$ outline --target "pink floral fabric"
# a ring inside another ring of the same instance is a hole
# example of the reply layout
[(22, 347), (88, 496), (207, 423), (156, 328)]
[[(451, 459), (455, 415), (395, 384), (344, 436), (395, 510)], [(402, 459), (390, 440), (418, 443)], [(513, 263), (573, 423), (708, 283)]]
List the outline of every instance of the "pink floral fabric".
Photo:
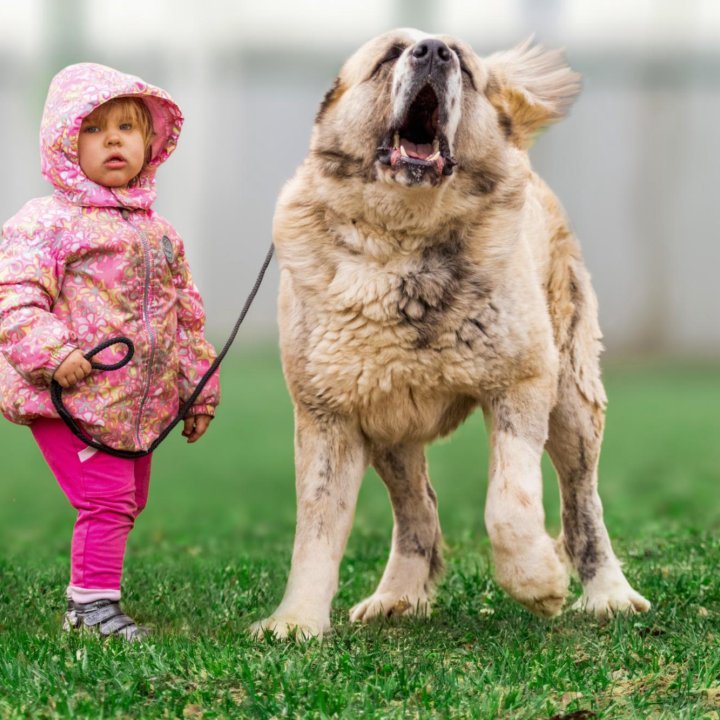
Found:
[[(112, 446), (129, 450), (146, 449), (172, 418), (216, 356), (212, 347), (204, 338), (204, 309), (185, 258), (183, 242), (168, 221), (150, 209), (155, 197), (155, 171), (174, 150), (183, 121), (180, 110), (167, 93), (137, 78), (100, 65), (86, 63), (65, 67), (51, 83), (41, 125), (42, 174), (56, 187), (53, 195), (32, 200), (3, 226), (0, 247), (0, 410), (11, 421), (27, 425), (37, 417), (57, 417), (47, 388), (55, 370), (75, 347), (87, 351), (105, 339), (121, 335), (131, 338), (136, 352), (129, 364), (117, 371), (96, 371), (63, 395), (67, 408), (95, 438)], [(78, 132), (83, 118), (104, 101), (121, 96), (139, 96), (152, 112), (155, 133), (151, 161), (131, 186), (115, 190), (94, 183), (81, 172), (77, 155)], [(219, 381), (214, 375), (190, 412), (212, 414), (219, 400)], [(104, 351), (95, 359), (111, 364), (126, 352), (120, 344)]]

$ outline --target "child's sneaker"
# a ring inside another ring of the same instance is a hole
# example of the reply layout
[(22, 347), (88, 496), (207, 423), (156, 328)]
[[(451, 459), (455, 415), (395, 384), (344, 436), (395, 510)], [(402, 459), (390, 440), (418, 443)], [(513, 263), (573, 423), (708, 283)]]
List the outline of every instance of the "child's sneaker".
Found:
[(78, 603), (69, 598), (63, 625), (64, 631), (84, 630), (96, 633), (103, 637), (112, 636), (118, 636), (129, 642), (133, 642), (145, 639), (151, 632), (149, 628), (137, 625), (133, 619), (123, 613), (117, 600), (102, 599), (86, 603)]

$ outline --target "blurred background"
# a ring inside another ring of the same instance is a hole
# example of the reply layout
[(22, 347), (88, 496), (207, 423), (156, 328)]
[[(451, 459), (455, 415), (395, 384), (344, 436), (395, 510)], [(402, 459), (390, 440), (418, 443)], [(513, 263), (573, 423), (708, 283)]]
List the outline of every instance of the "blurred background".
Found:
[[(718, 680), (717, 653), (705, 652), (717, 640), (720, 507), (720, 206), (720, 0), (0, 0), (0, 224), (29, 199), (52, 191), (40, 176), (38, 129), (48, 83), (61, 67), (81, 60), (109, 64), (169, 90), (187, 116), (177, 152), (159, 172), (158, 208), (184, 236), (194, 274), (206, 302), (210, 338), (220, 342), (228, 335), (270, 243), (273, 209), (279, 190), (306, 154), (314, 115), (344, 60), (365, 40), (399, 25), (458, 35), (482, 55), (514, 45), (532, 34), (544, 45), (565, 48), (570, 64), (584, 75), (584, 88), (568, 119), (546, 131), (531, 151), (534, 166), (556, 191), (579, 237), (597, 291), (606, 345), (604, 372), (609, 404), (600, 470), (600, 490), (608, 529), (629, 579), (657, 608), (650, 616), (602, 628), (575, 618), (546, 627), (519, 613), (491, 580), (490, 551), (483, 520), (489, 456), (481, 412), (428, 450), (430, 472), (438, 497), (448, 565), (431, 625), (386, 634), (352, 631), (298, 658), (289, 647), (248, 650), (244, 630), (280, 601), (289, 568), (295, 517), (292, 409), (279, 362), (275, 321), (277, 274), (274, 264), (232, 352), (221, 368), (223, 399), (208, 434), (191, 447), (175, 431), (155, 454), (149, 504), (130, 537), (122, 592), (130, 612), (162, 632), (144, 653), (68, 642), (59, 635), (74, 514), (25, 427), (0, 422), (0, 717), (81, 717), (215, 717), (221, 693), (269, 703), (267, 714), (225, 710), (227, 717), (302, 716), (305, 698), (319, 698), (317, 716), (337, 715), (335, 697), (392, 699), (393, 717), (417, 715), (401, 694), (435, 698), (437, 687), (452, 686), (463, 696), (520, 703), (542, 691), (562, 695), (562, 718), (569, 698), (583, 698), (596, 717), (596, 693), (633, 694), (637, 716), (624, 704), (612, 717), (707, 717)], [(342, 564), (333, 623), (345, 623), (350, 606), (373, 591), (387, 557), (393, 519), (384, 486), (370, 470), (361, 490), (353, 529)], [(557, 484), (547, 457), (543, 465), (547, 527), (553, 535), (561, 529)], [(539, 700), (522, 717), (548, 717), (555, 705)], [(410, 656), (432, 665), (431, 679), (423, 680)], [(516, 688), (512, 667), (527, 667), (527, 679)], [(460, 716), (464, 710), (438, 704), (435, 714)], [(671, 694), (676, 701), (665, 714), (661, 703)], [(499, 701), (491, 716), (522, 716), (504, 712)]]
[[(565, 47), (571, 65), (584, 75), (584, 89), (569, 118), (543, 135), (532, 151), (534, 164), (563, 201), (578, 235), (599, 296), (601, 321), (610, 355), (646, 354), (711, 358), (720, 355), (719, 230), (716, 193), (720, 185), (720, 135), (715, 131), (720, 108), (720, 4), (715, 0), (482, 0), (265, 0), (127, 0), (121, 3), (98, 0), (0, 0), (0, 151), (5, 171), (0, 176), (0, 220), (8, 219), (28, 198), (50, 192), (39, 172), (37, 133), (48, 81), (63, 65), (84, 60), (109, 64), (168, 89), (185, 111), (186, 122), (177, 153), (160, 172), (158, 210), (168, 216), (185, 238), (197, 282), (205, 298), (211, 334), (220, 338), (230, 327), (269, 243), (274, 202), (282, 185), (306, 153), (314, 113), (345, 58), (365, 40), (392, 27), (407, 26), (459, 35), (483, 55), (516, 43), (533, 33), (541, 44)], [(276, 274), (274, 267), (248, 320), (241, 342), (274, 338)]]
[[(186, 121), (177, 152), (160, 171), (158, 207), (184, 236), (196, 280), (206, 301), (210, 336), (221, 342), (231, 328), (270, 243), (272, 215), (277, 194), (306, 153), (315, 111), (345, 59), (364, 41), (395, 26), (409, 26), (461, 36), (481, 55), (514, 45), (533, 33), (542, 44), (565, 48), (570, 64), (584, 75), (584, 89), (567, 120), (549, 129), (531, 150), (534, 164), (563, 202), (578, 235), (597, 290), (606, 345), (605, 368), (610, 403), (600, 485), (612, 536), (654, 536), (658, 526), (720, 527), (720, 321), (720, 225), (716, 195), (720, 186), (720, 3), (715, 0), (209, 0), (0, 0), (0, 221), (11, 217), (29, 198), (51, 192), (39, 172), (38, 128), (49, 81), (61, 67), (80, 60), (106, 63), (168, 89), (186, 113)], [(266, 561), (268, 537), (279, 547), (278, 593), (290, 547), (294, 519), (292, 411), (279, 366), (275, 327), (276, 269), (273, 265), (229, 360), (222, 367), (224, 402), (208, 437), (189, 449), (175, 436), (157, 453), (152, 500), (131, 541), (134, 548), (184, 542), (198, 548), (225, 536), (230, 550), (256, 551)], [(0, 421), (0, 548), (58, 556), (58, 569), (66, 562), (72, 512), (51, 478), (27, 430)], [(480, 416), (475, 416), (448, 441), (434, 444), (428, 455), (448, 539), (481, 536), (487, 455)], [(363, 486), (356, 523), (360, 541), (371, 534), (379, 563), (384, 554), (392, 520), (383, 486), (376, 479)], [(557, 530), (559, 518), (556, 484), (546, 465), (548, 523)], [(238, 544), (238, 534), (248, 533), (251, 541)]]

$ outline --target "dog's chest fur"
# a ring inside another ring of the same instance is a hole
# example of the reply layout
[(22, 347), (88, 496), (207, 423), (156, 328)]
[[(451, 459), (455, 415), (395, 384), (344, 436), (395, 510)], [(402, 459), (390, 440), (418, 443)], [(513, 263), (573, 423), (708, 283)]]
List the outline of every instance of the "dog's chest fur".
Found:
[(433, 238), (387, 238), (348, 224), (334, 229), (332, 250), (322, 256), (323, 266), (331, 268), (330, 281), (318, 290), (317, 283), (302, 309), (306, 342), (302, 386), (314, 388), (315, 401), (335, 411), (359, 415), (366, 434), (389, 443), (407, 439), (425, 440), (451, 431), (486, 394), (514, 380), (508, 368), (521, 368), (520, 358), (528, 342), (506, 292), (500, 293), (472, 260), (461, 232), (451, 230)]

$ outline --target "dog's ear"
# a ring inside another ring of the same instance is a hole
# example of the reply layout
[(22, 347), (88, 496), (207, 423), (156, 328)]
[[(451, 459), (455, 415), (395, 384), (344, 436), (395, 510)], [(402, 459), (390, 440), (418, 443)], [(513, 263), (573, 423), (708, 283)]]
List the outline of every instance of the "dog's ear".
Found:
[(567, 65), (563, 52), (559, 50), (548, 50), (538, 45), (534, 45), (532, 37), (510, 50), (491, 55), (485, 61), (489, 74), (487, 95), (499, 114), (500, 122), (511, 142), (523, 149), (527, 149), (540, 129), (550, 123), (559, 120), (565, 115), (581, 88), (580, 76)]

